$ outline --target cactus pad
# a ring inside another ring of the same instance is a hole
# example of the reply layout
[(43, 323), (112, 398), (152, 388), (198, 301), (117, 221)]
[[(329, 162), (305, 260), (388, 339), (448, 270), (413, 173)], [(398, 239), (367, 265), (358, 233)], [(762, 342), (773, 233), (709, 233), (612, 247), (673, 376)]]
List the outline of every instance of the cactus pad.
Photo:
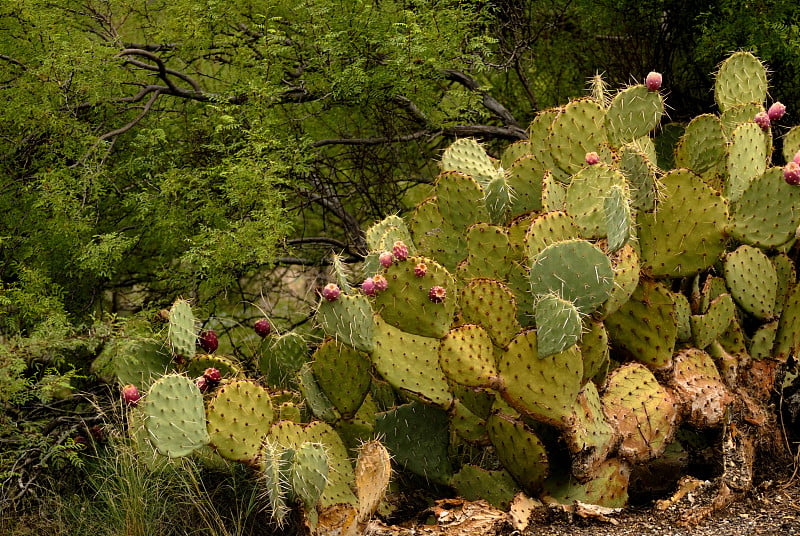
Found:
[(614, 370), (608, 378), (602, 397), (603, 409), (607, 419), (611, 422), (621, 437), (619, 455), (633, 462), (645, 461), (660, 455), (674, 436), (680, 413), (678, 400), (673, 393), (659, 384), (653, 374), (641, 364), (630, 363)]
[(566, 300), (572, 302), (581, 313), (587, 314), (591, 313), (610, 297), (614, 283), (614, 275), (610, 260), (598, 247), (584, 240), (568, 240), (550, 245), (540, 252), (532, 261), (530, 276), (532, 292), (536, 295), (554, 293)]
[(224, 385), (218, 389), (208, 406), (208, 430), (212, 443), (219, 454), (229, 459), (250, 463), (255, 462), (263, 437), (267, 434), (272, 424), (274, 414), (269, 392), (255, 382), (248, 380), (237, 380)]
[(193, 381), (185, 376), (171, 374), (162, 377), (153, 383), (148, 392), (143, 410), (146, 416), (146, 425), (150, 440), (160, 453), (170, 457), (179, 457), (186, 456), (210, 441), (206, 428), (206, 416), (203, 404), (202, 394)]

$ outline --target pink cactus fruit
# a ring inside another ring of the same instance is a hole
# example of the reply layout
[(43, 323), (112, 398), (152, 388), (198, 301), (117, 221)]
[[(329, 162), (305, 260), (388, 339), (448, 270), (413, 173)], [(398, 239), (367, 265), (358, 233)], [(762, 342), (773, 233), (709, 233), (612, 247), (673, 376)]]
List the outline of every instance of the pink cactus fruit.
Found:
[(800, 165), (795, 161), (790, 161), (784, 168), (784, 178), (787, 183), (794, 186), (800, 184)]
[(213, 353), (217, 349), (219, 344), (217, 334), (212, 330), (204, 330), (199, 337), (199, 343), (201, 348), (207, 353)]
[(323, 298), (330, 302), (336, 301), (339, 297), (341, 293), (340, 289), (337, 285), (333, 283), (329, 283), (323, 288), (322, 293)]
[(663, 79), (661, 73), (655, 72), (649, 72), (644, 83), (649, 91), (658, 91), (662, 84)]
[(126, 405), (131, 407), (135, 407), (138, 403), (141, 397), (137, 387), (132, 384), (126, 384), (122, 389), (122, 398)]
[(221, 373), (218, 369), (213, 367), (209, 367), (204, 371), (203, 376), (206, 380), (212, 383), (218, 383), (222, 378)]
[(755, 117), (754, 116), (754, 121), (761, 129), (767, 131), (770, 127), (770, 122), (771, 124), (770, 118), (766, 112), (760, 111), (762, 112), (757, 113)]
[(800, 150), (798, 150), (795, 154), (793, 158), (793, 161), (799, 165), (800, 165)]
[(385, 291), (388, 287), (388, 281), (385, 276), (381, 275), (382, 274), (377, 274), (372, 278), (376, 292), (380, 292)]
[(767, 112), (768, 117), (772, 121), (777, 121), (782, 118), (786, 111), (786, 107), (781, 103), (777, 101), (771, 105)]
[(427, 265), (424, 263), (420, 262), (415, 266), (414, 271), (415, 276), (420, 278), (425, 276), (427, 272)]
[(386, 252), (381, 253), (379, 257), (379, 261), (381, 265), (385, 268), (389, 267), (393, 264), (394, 257), (393, 253), (388, 251), (384, 251)]
[(377, 293), (373, 277), (369, 277), (362, 282), (361, 288), (364, 293), (369, 296), (375, 296)]
[(585, 162), (589, 165), (594, 165), (599, 163), (600, 162), (600, 158), (597, 152), (588, 152), (585, 156)]
[(444, 287), (438, 286), (433, 286), (429, 292), (429, 298), (431, 302), (436, 303), (441, 303), (445, 300), (446, 296), (446, 291)]
[(194, 381), (199, 390), (203, 393), (207, 392), (211, 386), (211, 382), (208, 381), (205, 376), (200, 376)]
[(266, 318), (262, 318), (255, 322), (254, 327), (256, 334), (263, 338), (267, 337), (271, 331), (271, 324)]
[(393, 246), (392, 251), (393, 255), (400, 261), (405, 261), (409, 255), (409, 251), (407, 246), (401, 241), (396, 241)]

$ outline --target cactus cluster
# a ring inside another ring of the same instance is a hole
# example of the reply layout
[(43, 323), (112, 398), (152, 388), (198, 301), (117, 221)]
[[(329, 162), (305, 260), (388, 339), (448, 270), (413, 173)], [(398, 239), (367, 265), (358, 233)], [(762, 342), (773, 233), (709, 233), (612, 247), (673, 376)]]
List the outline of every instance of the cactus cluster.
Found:
[[(753, 55), (739, 51), (720, 65), (714, 90), (720, 114), (702, 114), (687, 124), (663, 127), (662, 76), (650, 72), (645, 84), (627, 87), (612, 95), (603, 87), (560, 108), (540, 111), (529, 127), (529, 140), (513, 143), (496, 160), (474, 139), (459, 139), (444, 151), (432, 193), (405, 217), (391, 216), (365, 231), (369, 250), (357, 279), (335, 258), (333, 280), (322, 291), (315, 315), (324, 338), (309, 357), (307, 342), (294, 333), (278, 335), (267, 320), (258, 321), (261, 353), (248, 367), (224, 356), (194, 353), (197, 336), (189, 304), (179, 299), (170, 312), (167, 345), (143, 340), (118, 359), (119, 381), (143, 389), (130, 411), (144, 413), (149, 442), (166, 456), (184, 456), (209, 443), (217, 454), (256, 469), (276, 519), (283, 519), (292, 503), (304, 509), (310, 525), (334, 523), (345, 533), (374, 512), (389, 482), (390, 454), (396, 466), (472, 498), (484, 498), (506, 507), (517, 490), (567, 503), (577, 500), (615, 508), (626, 505), (632, 475), (671, 452), (692, 450), (685, 438), (702, 436), (696, 431), (719, 430), (738, 418), (753, 426), (769, 426), (768, 396), (780, 366), (797, 353), (800, 342), (800, 286), (791, 252), (800, 220), (800, 192), (780, 167), (772, 167), (772, 131), (786, 109), (777, 103), (766, 112), (766, 69)], [(191, 379), (210, 368), (218, 370), (219, 384), (203, 393)], [(785, 161), (792, 162), (800, 147), (800, 132), (792, 129), (783, 141)], [(255, 370), (260, 380), (247, 379), (247, 370)]]
[[(626, 504), (630, 475), (680, 446), (685, 430), (722, 429), (733, 415), (744, 415), (747, 422), (766, 426), (768, 398), (752, 384), (754, 374), (771, 386), (775, 369), (799, 348), (800, 325), (792, 319), (800, 290), (790, 252), (800, 220), (800, 193), (772, 162), (772, 131), (786, 110), (779, 102), (766, 109), (766, 70), (754, 55), (740, 51), (721, 63), (714, 88), (720, 114), (703, 114), (685, 125), (670, 125), (683, 133), (675, 140), (658, 140), (664, 113), (660, 74), (650, 72), (645, 84), (627, 87), (612, 95), (603, 91), (538, 114), (529, 128), (529, 139), (509, 146), (499, 158), (492, 158), (478, 141), (461, 138), (444, 151), (432, 193), (404, 219), (393, 216), (372, 226), (365, 234), (371, 250), (362, 275), (367, 282), (384, 277), (388, 286), (379, 293), (354, 290), (319, 306), (318, 316), (326, 335), (357, 354), (359, 371), (368, 359), (377, 377), (393, 386), (397, 405), (380, 413), (373, 429), (381, 432), (398, 465), (474, 498), (493, 488), (508, 491), (493, 495), (502, 504), (515, 489), (568, 501), (579, 499), (613, 507)], [(377, 263), (398, 239), (411, 255)], [(786, 160), (791, 162), (800, 146), (798, 135), (783, 139)], [(354, 412), (337, 406), (333, 426)], [(357, 332), (368, 342), (355, 345)]]

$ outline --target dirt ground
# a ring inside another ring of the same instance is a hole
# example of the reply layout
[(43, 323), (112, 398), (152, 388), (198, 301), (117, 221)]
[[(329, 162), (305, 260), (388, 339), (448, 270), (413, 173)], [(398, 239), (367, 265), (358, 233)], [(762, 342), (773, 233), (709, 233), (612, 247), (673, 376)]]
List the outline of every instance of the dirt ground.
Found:
[(680, 525), (684, 516), (693, 512), (704, 502), (703, 494), (691, 495), (665, 511), (656, 511), (652, 505), (626, 509), (620, 512), (584, 517), (557, 509), (540, 506), (529, 510), (515, 521), (513, 515), (496, 509), (481, 501), (443, 500), (415, 520), (399, 525), (388, 526), (373, 520), (364, 533), (369, 536), (752, 536), (758, 535), (800, 536), (800, 475), (785, 475), (781, 481), (766, 481), (726, 508), (715, 513), (697, 525), (687, 527)]

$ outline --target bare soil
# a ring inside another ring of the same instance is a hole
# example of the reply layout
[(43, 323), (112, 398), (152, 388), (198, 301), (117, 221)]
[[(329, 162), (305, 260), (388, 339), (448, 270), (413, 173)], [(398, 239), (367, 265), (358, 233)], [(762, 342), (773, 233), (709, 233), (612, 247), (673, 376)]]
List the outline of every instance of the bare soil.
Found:
[(456, 499), (437, 501), (436, 505), (408, 522), (389, 526), (377, 520), (370, 523), (364, 533), (369, 536), (752, 536), (758, 535), (800, 536), (800, 475), (784, 475), (783, 479), (764, 481), (727, 507), (716, 512), (694, 526), (683, 526), (685, 517), (707, 504), (708, 496), (700, 492), (691, 494), (665, 511), (658, 511), (651, 505), (630, 508), (614, 513), (585, 517), (556, 508), (546, 506), (537, 508), (522, 523), (514, 521), (512, 514), (498, 510), (482, 501), (473, 502)]

